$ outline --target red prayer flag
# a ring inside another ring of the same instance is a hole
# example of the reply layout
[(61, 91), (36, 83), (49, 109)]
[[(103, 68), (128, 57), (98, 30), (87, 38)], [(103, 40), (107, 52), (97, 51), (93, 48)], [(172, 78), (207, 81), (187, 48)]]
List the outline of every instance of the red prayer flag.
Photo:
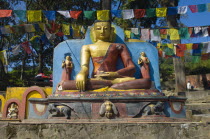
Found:
[(147, 10), (143, 9), (136, 9), (135, 8), (134, 13), (135, 18), (141, 18), (145, 16), (145, 11)]
[(206, 60), (210, 59), (210, 53), (206, 53), (208, 54), (202, 54), (201, 59), (202, 60)]
[(167, 29), (160, 29), (160, 34), (165, 35), (167, 35)]
[(29, 41), (28, 41), (21, 43), (21, 45), (26, 52), (27, 54), (31, 54), (32, 52), (32, 51), (29, 46)]
[(0, 10), (0, 17), (7, 17), (11, 16), (12, 10)]
[(184, 53), (186, 49), (186, 44), (177, 44), (176, 49), (176, 55), (180, 57), (184, 57)]
[(71, 18), (78, 19), (79, 15), (83, 12), (81, 11), (70, 11), (70, 14)]
[(189, 7), (192, 13), (194, 13), (198, 12), (198, 10), (197, 5), (189, 5)]

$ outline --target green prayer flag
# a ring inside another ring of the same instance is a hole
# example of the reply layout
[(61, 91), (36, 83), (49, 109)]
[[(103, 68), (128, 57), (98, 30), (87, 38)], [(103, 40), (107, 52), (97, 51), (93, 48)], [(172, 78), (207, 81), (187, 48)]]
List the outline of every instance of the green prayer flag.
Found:
[(146, 9), (146, 16), (149, 17), (155, 17), (156, 15), (156, 8), (148, 8), (150, 9)]
[(190, 35), (188, 31), (188, 28), (179, 28), (179, 34), (181, 39), (189, 39), (190, 37)]
[(13, 10), (13, 11), (16, 15), (21, 21), (26, 21), (26, 11), (24, 10)]
[(174, 55), (174, 50), (170, 48), (166, 47), (164, 49), (165, 55), (172, 56)]
[(192, 62), (195, 63), (199, 63), (201, 59), (201, 56), (192, 56)]
[(96, 16), (95, 13), (95, 11), (84, 11), (84, 16), (85, 18), (94, 20)]
[(160, 36), (160, 33), (159, 29), (155, 29), (153, 30), (154, 36)]

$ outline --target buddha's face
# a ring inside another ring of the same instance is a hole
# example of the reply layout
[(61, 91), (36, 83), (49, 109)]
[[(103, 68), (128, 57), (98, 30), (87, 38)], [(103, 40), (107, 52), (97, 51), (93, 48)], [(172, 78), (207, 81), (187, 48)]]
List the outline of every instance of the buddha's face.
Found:
[(94, 28), (95, 36), (97, 40), (108, 41), (110, 40), (111, 30), (111, 24), (108, 22), (98, 22), (94, 24)]
[(66, 60), (71, 60), (70, 56), (66, 56)]

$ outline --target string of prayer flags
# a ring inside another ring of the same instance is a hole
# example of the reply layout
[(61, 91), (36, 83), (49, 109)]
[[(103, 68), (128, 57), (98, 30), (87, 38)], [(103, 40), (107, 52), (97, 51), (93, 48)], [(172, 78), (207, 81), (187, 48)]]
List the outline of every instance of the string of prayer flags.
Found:
[(155, 17), (156, 13), (156, 8), (149, 8), (151, 9), (146, 9), (146, 16), (149, 17)]
[(204, 12), (208, 9), (207, 8), (206, 4), (200, 4), (198, 5), (197, 6), (198, 12)]
[(45, 16), (49, 21), (56, 20), (56, 12), (54, 11), (43, 11), (43, 12)]
[(43, 23), (38, 23), (38, 24), (40, 28), (44, 33), (45, 30), (45, 24)]
[(111, 10), (112, 15), (116, 16), (114, 17), (122, 18), (122, 10)]
[(12, 32), (9, 25), (2, 27), (1, 28), (1, 33), (4, 34), (8, 34), (12, 33)]
[(69, 11), (57, 11), (58, 13), (62, 15), (66, 18), (71, 18), (70, 13)]
[(176, 15), (178, 11), (176, 10), (178, 10), (177, 7), (168, 7), (167, 11), (167, 15)]
[(139, 35), (139, 29), (137, 28), (131, 28), (131, 32), (135, 34), (135, 35)]
[(187, 6), (178, 6), (178, 12), (176, 13), (181, 14), (186, 14), (187, 12)]
[(21, 45), (27, 54), (31, 54), (32, 52), (32, 51), (29, 46), (29, 41), (27, 41), (22, 43), (21, 44)]
[(170, 36), (170, 40), (179, 40), (180, 39), (179, 34), (177, 29), (168, 29), (168, 33)]
[(75, 24), (74, 24), (70, 25), (72, 26), (73, 32), (73, 37), (76, 38), (80, 37), (81, 35), (80, 30), (81, 32), (81, 27), (83, 26)]
[(191, 50), (192, 49), (192, 45), (194, 44), (190, 43), (188, 44), (186, 44), (186, 48), (187, 50)]
[(189, 7), (192, 13), (194, 13), (198, 12), (197, 5), (189, 5)]
[(45, 32), (44, 30), (46, 36), (48, 40), (55, 39), (55, 34), (52, 33), (52, 34), (49, 32), (47, 28), (45, 28)]
[(64, 34), (65, 35), (70, 35), (70, 25), (66, 24), (62, 24), (62, 31)]
[(19, 20), (23, 21), (26, 21), (26, 11), (24, 10), (15, 10), (13, 11), (15, 14), (19, 19)]
[(141, 18), (145, 16), (146, 10), (144, 9), (134, 9), (134, 14), (135, 18)]
[(156, 8), (156, 16), (159, 17), (165, 17), (167, 13), (167, 8), (163, 7), (165, 8)]
[(150, 30), (151, 41), (155, 41), (160, 42), (161, 40), (160, 35), (155, 35), (157, 34), (153, 32), (155, 32), (155, 28), (154, 30)]
[(134, 18), (134, 13), (133, 9), (130, 9), (126, 10), (122, 10), (122, 13), (123, 19), (129, 19)]
[(97, 10), (97, 20), (109, 20), (110, 16), (109, 10)]
[(192, 55), (195, 56), (201, 56), (201, 48), (204, 46), (201, 44), (196, 44), (198, 45), (197, 49), (193, 49), (192, 51)]
[(78, 18), (82, 12), (83, 11), (70, 11), (70, 14), (71, 18), (78, 19)]
[(20, 51), (20, 45), (17, 45), (13, 47), (12, 50), (13, 55), (18, 55)]
[(7, 17), (11, 16), (12, 10), (0, 10), (0, 17)]
[(85, 18), (94, 20), (95, 18), (95, 16), (96, 12), (94, 11), (84, 11), (84, 16)]
[(176, 55), (174, 53), (174, 50), (173, 49), (168, 47), (164, 47), (163, 51), (165, 52), (165, 55), (170, 56)]

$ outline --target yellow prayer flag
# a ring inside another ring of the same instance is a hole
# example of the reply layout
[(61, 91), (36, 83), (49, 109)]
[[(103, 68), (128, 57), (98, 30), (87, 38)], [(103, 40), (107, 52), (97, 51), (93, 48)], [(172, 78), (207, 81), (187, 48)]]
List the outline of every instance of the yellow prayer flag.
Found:
[(70, 25), (66, 24), (62, 24), (62, 31), (64, 34), (65, 35), (70, 35)]
[(165, 17), (167, 12), (167, 8), (156, 8), (156, 16), (159, 17)]
[(81, 35), (80, 36), (81, 25), (72, 24), (73, 33), (73, 37), (80, 37)]
[(160, 33), (161, 39), (167, 39), (167, 35), (161, 34)]
[(6, 54), (6, 50), (2, 50), (4, 51), (0, 51), (0, 61), (2, 61), (3, 65), (8, 65)]
[(186, 46), (187, 50), (191, 50), (192, 49), (192, 45), (193, 45), (191, 42), (190, 44), (186, 44)]
[(125, 35), (126, 38), (130, 38), (131, 34), (131, 31), (130, 30), (126, 30), (124, 31)]
[(28, 22), (37, 22), (42, 21), (42, 11), (40, 10), (28, 10), (27, 12), (27, 16)]
[(179, 40), (180, 39), (179, 34), (177, 29), (168, 29), (168, 32), (170, 36), (170, 40)]
[(167, 44), (168, 48), (174, 49), (174, 45), (172, 44)]
[(42, 31), (45, 31), (45, 24), (44, 23), (40, 23), (38, 24)]
[(97, 20), (109, 20), (110, 14), (109, 12), (111, 11), (108, 10), (97, 10)]

